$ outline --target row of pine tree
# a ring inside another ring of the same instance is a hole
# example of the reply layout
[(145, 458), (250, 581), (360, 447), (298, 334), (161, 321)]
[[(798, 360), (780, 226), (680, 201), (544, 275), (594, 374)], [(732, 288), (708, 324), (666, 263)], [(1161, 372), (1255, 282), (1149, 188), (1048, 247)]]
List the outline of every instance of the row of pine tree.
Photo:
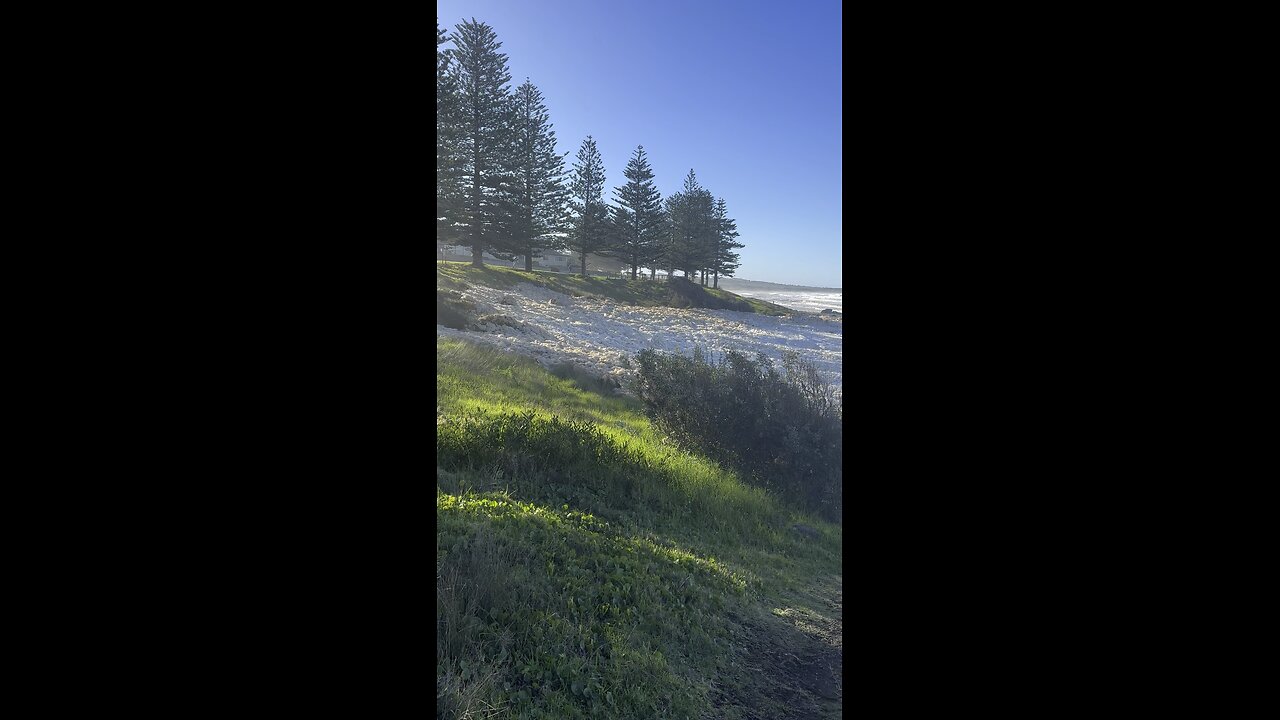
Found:
[(677, 270), (718, 286), (719, 276), (732, 276), (739, 264), (736, 222), (728, 217), (725, 201), (699, 185), (691, 168), (680, 191), (664, 199), (658, 191), (643, 146), (637, 146), (624, 171), (627, 183), (614, 189), (613, 203), (606, 202), (604, 165), (594, 139), (589, 135), (583, 142), (570, 172), (565, 171), (566, 154), (557, 153), (555, 133), (539, 89), (527, 80), (511, 92), (507, 58), (491, 26), (474, 20), (460, 22), (448, 36), (437, 23), (437, 240), (472, 247), (473, 264), (482, 265), (484, 252), (509, 261), (523, 255), (526, 270), (532, 269), (532, 259), (544, 251), (567, 250), (578, 256), (583, 276), (588, 253), (618, 258), (629, 268), (633, 279), (646, 268), (652, 280), (660, 268), (671, 276)]

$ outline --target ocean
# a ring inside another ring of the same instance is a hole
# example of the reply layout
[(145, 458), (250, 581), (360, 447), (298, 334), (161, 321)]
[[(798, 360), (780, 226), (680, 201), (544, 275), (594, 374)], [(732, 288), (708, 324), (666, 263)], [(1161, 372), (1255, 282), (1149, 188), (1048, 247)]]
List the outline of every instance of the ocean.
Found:
[(799, 311), (808, 312), (819, 312), (825, 309), (830, 309), (842, 313), (842, 292), (788, 291), (758, 290), (733, 288), (732, 292), (740, 295), (770, 302)]

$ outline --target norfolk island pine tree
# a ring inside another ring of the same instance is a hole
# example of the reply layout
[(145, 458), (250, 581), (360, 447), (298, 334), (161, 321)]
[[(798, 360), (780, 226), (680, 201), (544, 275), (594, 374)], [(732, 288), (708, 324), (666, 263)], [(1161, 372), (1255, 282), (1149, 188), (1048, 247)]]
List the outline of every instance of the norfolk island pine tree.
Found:
[(472, 265), (482, 266), (484, 251), (503, 251), (510, 242), (510, 211), (508, 194), (513, 181), (511, 120), (513, 107), (507, 88), (510, 78), (506, 55), (499, 52), (501, 45), (490, 25), (473, 20), (458, 23), (450, 37), (453, 42), (451, 75), (457, 89), (459, 120), (457, 130), (459, 156), (460, 200), (455, 223), (460, 226), (464, 240), (472, 247)]
[(510, 243), (505, 249), (524, 258), (526, 271), (532, 270), (533, 257), (545, 249), (558, 249), (562, 244), (557, 236), (566, 226), (567, 189), (564, 184), (564, 158), (567, 152), (562, 155), (556, 152), (556, 137), (540, 92), (527, 78), (516, 90), (513, 97), (513, 182), (510, 187)]
[(586, 256), (608, 248), (610, 235), (608, 206), (603, 202), (603, 192), (605, 185), (604, 166), (594, 139), (589, 135), (583, 142), (578, 152), (571, 177), (571, 183), (573, 219), (567, 241), (568, 248), (580, 257), (580, 270), (582, 277), (586, 276)]
[(637, 147), (623, 172), (628, 182), (614, 190), (617, 204), (613, 208), (613, 246), (607, 254), (621, 259), (630, 266), (632, 279), (636, 279), (640, 267), (652, 263), (662, 235), (664, 225), (661, 194), (653, 183), (654, 176), (642, 145)]

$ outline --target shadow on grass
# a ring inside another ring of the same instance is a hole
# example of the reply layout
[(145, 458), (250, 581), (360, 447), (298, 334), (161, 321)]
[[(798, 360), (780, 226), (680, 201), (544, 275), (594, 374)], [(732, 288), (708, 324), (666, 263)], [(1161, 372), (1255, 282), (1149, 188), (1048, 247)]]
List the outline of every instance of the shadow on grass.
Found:
[(713, 560), (625, 534), (589, 514), (518, 501), (503, 493), (437, 496), (437, 701), (439, 717), (461, 717), (469, 708), (504, 707), (511, 717), (546, 716), (561, 718), (702, 716), (710, 706), (710, 680), (725, 663), (727, 623), (721, 616), (727, 600), (742, 593), (743, 582)]
[(757, 542), (777, 534), (791, 516), (762, 490), (741, 485), (734, 476), (708, 463), (677, 453), (659, 453), (621, 441), (590, 423), (529, 412), (492, 414), (480, 412), (439, 417), (436, 426), (436, 463), (440, 469), (486, 478), (482, 489), (504, 487), (516, 497), (555, 506), (565, 504), (638, 527), (678, 526), (696, 516), (705, 533), (724, 535), (726, 540), (750, 539)]
[(438, 412), (457, 413), (484, 407), (492, 410), (540, 407), (550, 413), (633, 431), (643, 409), (635, 398), (614, 393), (615, 384), (572, 366), (545, 371), (536, 361), (519, 355), (498, 353), (477, 344), (454, 338), (437, 338), (437, 381)]
[(803, 539), (789, 529), (790, 515), (754, 491), (691, 482), (688, 469), (657, 462), (589, 424), (525, 414), (450, 416), (438, 424), (438, 619), (444, 644), (438, 647), (438, 706), (442, 717), (461, 717), (467, 710), (500, 707), (557, 717), (653, 717), (686, 711), (691, 718), (838, 718), (839, 652), (815, 639), (809, 629), (822, 625), (823, 577), (839, 573), (839, 529), (821, 524), (819, 538)]
[(573, 363), (561, 362), (551, 368), (550, 372), (557, 377), (571, 382), (576, 387), (584, 392), (591, 393), (604, 397), (611, 397), (621, 384), (613, 378), (592, 373)]
[(506, 493), (450, 495), (440, 491), (437, 498), (437, 704), (440, 717), (462, 717), (469, 709), (502, 708), (514, 717), (549, 715), (564, 718), (680, 717), (822, 719), (831, 708), (832, 672), (822, 681), (819, 666), (830, 662), (801, 630), (766, 615), (732, 566), (674, 543), (631, 534), (591, 514), (518, 500)]

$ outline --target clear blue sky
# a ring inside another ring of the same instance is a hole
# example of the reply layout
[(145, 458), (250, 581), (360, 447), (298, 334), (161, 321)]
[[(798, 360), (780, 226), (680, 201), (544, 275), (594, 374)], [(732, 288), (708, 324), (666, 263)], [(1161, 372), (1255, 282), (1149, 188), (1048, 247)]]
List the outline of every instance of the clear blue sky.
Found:
[(584, 137), (594, 136), (605, 164), (609, 200), (614, 187), (624, 184), (623, 170), (636, 145), (643, 144), (664, 197), (678, 190), (691, 167), (702, 185), (726, 202), (744, 244), (738, 278), (827, 287), (841, 286), (842, 206), (841, 6), (839, 0), (799, 0), (794, 3), (718, 0), (441, 0), (436, 7), (441, 27), (448, 33), (460, 20), (474, 18), (492, 25), (507, 56), (513, 88), (527, 78), (541, 90), (557, 135), (559, 152), (570, 151), (566, 167), (570, 166)]

